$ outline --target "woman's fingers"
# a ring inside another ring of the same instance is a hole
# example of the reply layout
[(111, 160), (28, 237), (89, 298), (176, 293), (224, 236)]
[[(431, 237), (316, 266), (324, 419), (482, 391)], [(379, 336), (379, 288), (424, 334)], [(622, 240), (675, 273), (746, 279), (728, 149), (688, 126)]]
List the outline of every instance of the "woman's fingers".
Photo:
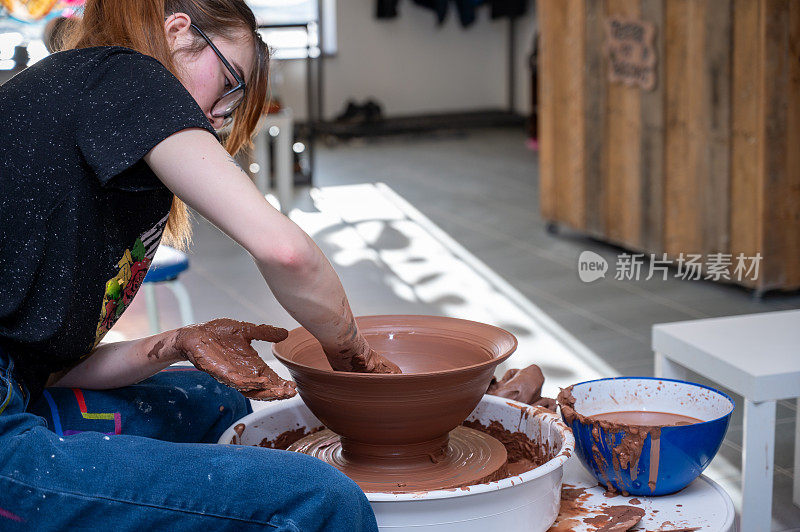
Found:
[(242, 392), (247, 397), (251, 399), (268, 401), (275, 400), (286, 399), (292, 397), (297, 393), (294, 385), (295, 384), (284, 380), (284, 384), (279, 386), (271, 386), (267, 388)]
[(257, 325), (252, 323), (242, 322), (244, 326), (242, 332), (245, 338), (250, 341), (254, 340), (258, 340), (276, 343), (285, 340), (288, 336), (288, 331), (285, 329), (264, 324)]

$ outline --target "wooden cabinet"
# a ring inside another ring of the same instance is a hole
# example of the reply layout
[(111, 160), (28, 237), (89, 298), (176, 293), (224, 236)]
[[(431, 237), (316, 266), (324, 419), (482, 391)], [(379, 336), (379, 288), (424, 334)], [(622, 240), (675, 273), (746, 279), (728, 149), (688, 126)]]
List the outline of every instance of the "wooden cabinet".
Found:
[[(544, 218), (633, 250), (677, 257), (680, 253), (761, 255), (759, 278), (741, 283), (759, 290), (800, 288), (800, 0), (537, 0), (540, 33), (539, 110), (541, 210)], [(655, 82), (650, 90), (609, 79), (609, 19), (629, 20), (654, 28)]]

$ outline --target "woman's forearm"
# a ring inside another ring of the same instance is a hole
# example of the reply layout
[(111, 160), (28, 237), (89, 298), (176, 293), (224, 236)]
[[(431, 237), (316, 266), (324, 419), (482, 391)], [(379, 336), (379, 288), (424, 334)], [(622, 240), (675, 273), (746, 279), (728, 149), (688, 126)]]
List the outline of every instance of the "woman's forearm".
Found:
[(262, 274), (281, 305), (304, 327), (320, 341), (334, 369), (371, 372), (399, 372), (399, 368), (373, 354), (357, 327), (339, 278), (324, 255), (305, 232), (269, 204), (250, 179), (208, 132), (200, 130), (185, 130), (172, 135), (160, 143), (145, 157), (145, 161), (167, 187), (186, 203), (199, 212), (242, 246), (253, 256)]
[(344, 289), (338, 276), (329, 261), (313, 241), (296, 225), (295, 242), (302, 242), (293, 253), (278, 261), (259, 260), (256, 256), (256, 263), (274, 295), (287, 312), (318, 339), (327, 352), (337, 352), (342, 349), (354, 349), (354, 344), (365, 341), (359, 333)]
[(52, 378), (48, 385), (63, 387), (77, 387), (89, 389), (108, 389), (126, 386), (142, 381), (175, 362), (183, 359), (178, 351), (173, 348), (174, 331), (167, 331), (156, 335), (134, 340), (102, 344), (97, 347), (91, 355), (63, 375)]
[(353, 347), (364, 340), (357, 332), (350, 308), (339, 278), (326, 258), (304, 231), (270, 205), (245, 173), (209, 133), (202, 130), (185, 130), (169, 137), (156, 146), (145, 158), (148, 165), (175, 194), (245, 248), (252, 256), (279, 302), (296, 320), (318, 338), (326, 349), (333, 349), (341, 343)]

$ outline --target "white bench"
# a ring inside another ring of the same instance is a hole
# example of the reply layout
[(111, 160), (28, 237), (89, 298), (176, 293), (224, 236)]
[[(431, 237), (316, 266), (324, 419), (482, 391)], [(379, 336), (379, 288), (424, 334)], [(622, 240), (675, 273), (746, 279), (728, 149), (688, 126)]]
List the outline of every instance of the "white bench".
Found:
[[(741, 531), (769, 530), (771, 521), (776, 407), (776, 400), (800, 397), (800, 310), (794, 310), (653, 325), (652, 347), (655, 353), (655, 375), (667, 378), (685, 379), (686, 368), (744, 396), (744, 425), (742, 467), (742, 502)], [(800, 409), (798, 407), (795, 446), (795, 468), (800, 465)], [(800, 505), (800, 475), (794, 474), (794, 503)]]

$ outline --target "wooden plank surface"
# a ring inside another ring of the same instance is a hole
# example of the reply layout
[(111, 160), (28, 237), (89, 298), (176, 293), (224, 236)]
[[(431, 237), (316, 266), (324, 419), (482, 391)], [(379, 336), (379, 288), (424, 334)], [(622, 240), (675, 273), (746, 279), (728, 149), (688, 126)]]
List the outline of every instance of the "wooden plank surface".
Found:
[[(797, 175), (797, 157), (790, 153), (799, 150), (796, 124), (789, 125), (789, 118), (797, 118), (796, 102), (798, 95), (798, 53), (797, 28), (790, 28), (790, 22), (796, 22), (797, 16), (795, 9), (790, 9), (792, 2), (784, 0), (763, 0), (762, 9), (763, 31), (763, 46), (761, 56), (764, 66), (762, 79), (764, 138), (764, 193), (763, 216), (765, 229), (763, 233), (763, 283), (765, 288), (796, 283), (798, 266), (797, 219), (799, 208), (800, 180)], [(790, 105), (791, 98), (796, 101)]]
[[(730, 250), (733, 256), (741, 254), (752, 257), (761, 249), (763, 229), (762, 212), (760, 206), (763, 202), (763, 166), (761, 158), (763, 138), (760, 132), (761, 125), (760, 116), (761, 85), (759, 81), (763, 75), (760, 68), (760, 41), (761, 9), (758, 2), (751, 0), (734, 0), (733, 19), (733, 44), (731, 96), (732, 115), (731, 162), (731, 205), (736, 207), (730, 210)], [(755, 282), (747, 285), (756, 286)]]
[[(605, 191), (606, 237), (613, 242), (633, 248), (641, 248), (643, 244), (641, 232), (642, 203), (641, 198), (642, 181), (641, 168), (641, 142), (642, 136), (641, 89), (637, 86), (629, 86), (618, 83), (608, 83), (606, 94), (606, 111), (605, 138), (606, 148), (604, 189)], [(641, 4), (640, 0), (606, 0), (606, 16), (616, 15), (628, 19), (641, 19)]]
[(697, 220), (693, 199), (696, 193), (690, 161), (688, 129), (690, 106), (690, 76), (688, 72), (690, 67), (688, 55), (689, 37), (690, 0), (673, 0), (666, 2), (665, 40), (668, 44), (665, 51), (665, 128), (664, 213), (664, 248), (670, 254), (676, 256), (682, 253), (700, 253), (701, 246), (692, 228), (696, 226)]
[(585, 39), (585, 9), (584, 0), (539, 0), (542, 53), (541, 93), (542, 109), (540, 116), (540, 162), (541, 202), (543, 217), (548, 220), (556, 220), (573, 228), (582, 229), (585, 224), (585, 122), (584, 117), (585, 75), (584, 71), (585, 53), (583, 43)]
[(786, 114), (787, 126), (787, 181), (785, 185), (786, 219), (783, 223), (786, 231), (783, 264), (785, 271), (785, 286), (800, 287), (800, 2), (794, 0), (789, 6), (787, 21), (789, 30), (788, 37), (788, 63), (787, 110)]
[(702, 199), (700, 221), (704, 254), (728, 252), (730, 244), (730, 107), (731, 103), (730, 88), (732, 51), (731, 47), (732, 17), (732, 5), (730, 0), (695, 0), (702, 8), (702, 28), (698, 28), (702, 33), (702, 49), (695, 50), (702, 58), (700, 69), (701, 80), (699, 84), (701, 93), (697, 99), (701, 102), (696, 142), (704, 150), (702, 170), (695, 175), (703, 185), (701, 189)]
[(585, 160), (586, 122), (584, 118), (585, 100), (585, 35), (586, 19), (585, 4), (583, 0), (564, 0), (571, 8), (568, 12), (565, 28), (566, 52), (564, 59), (568, 68), (564, 73), (563, 113), (560, 117), (559, 126), (561, 131), (558, 136), (565, 139), (560, 155), (560, 162), (565, 169), (562, 192), (559, 203), (560, 217), (566, 220), (571, 227), (578, 228), (585, 227), (586, 212), (585, 207), (586, 180), (585, 175)]
[(642, 0), (641, 9), (642, 19), (654, 24), (656, 31), (654, 38), (654, 46), (657, 59), (656, 66), (656, 84), (654, 89), (641, 93), (641, 120), (642, 124), (641, 161), (642, 186), (641, 191), (642, 216), (641, 221), (641, 238), (644, 249), (654, 253), (664, 252), (663, 232), (664, 222), (664, 141), (665, 99), (664, 81), (665, 67), (664, 53), (665, 47), (664, 31), (665, 13), (665, 0)]
[(667, 250), (673, 255), (684, 253), (709, 254), (727, 251), (729, 244), (730, 114), (731, 6), (728, 0), (676, 0), (667, 2), (667, 43), (666, 88), (667, 110), (665, 198), (666, 204), (665, 237)]
[(539, 24), (539, 53), (538, 97), (540, 104), (538, 115), (539, 147), (539, 188), (540, 210), (543, 218), (552, 221), (557, 220), (556, 188), (557, 182), (554, 164), (555, 154), (555, 147), (558, 141), (555, 137), (556, 105), (555, 93), (557, 89), (554, 70), (559, 61), (560, 51), (555, 35), (558, 30), (556, 26), (559, 20), (558, 5), (549, 0), (537, 0), (537, 9)]
[(586, 152), (585, 157), (586, 205), (585, 229), (591, 236), (604, 237), (606, 233), (606, 198), (605, 181), (606, 139), (603, 133), (606, 129), (606, 103), (607, 65), (604, 52), (606, 38), (605, 23), (606, 0), (585, 0), (586, 18), (586, 40), (585, 44), (586, 70), (585, 90)]
[[(763, 256), (760, 281), (743, 283), (759, 289), (800, 287), (800, 0), (537, 0), (542, 43), (540, 132), (541, 199), (543, 216), (630, 249), (671, 255), (725, 253)], [(604, 20), (611, 14), (656, 24), (657, 75), (655, 90), (649, 92), (608, 81)]]

